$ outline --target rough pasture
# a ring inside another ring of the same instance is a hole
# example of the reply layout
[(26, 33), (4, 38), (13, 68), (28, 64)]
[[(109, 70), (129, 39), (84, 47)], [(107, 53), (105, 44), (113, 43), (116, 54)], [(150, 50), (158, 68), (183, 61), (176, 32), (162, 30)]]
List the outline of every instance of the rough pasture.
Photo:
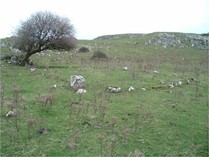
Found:
[[(146, 41), (153, 39), (145, 36), (145, 38), (123, 38), (115, 40), (102, 40), (80, 41), (78, 47), (88, 47), (91, 52), (83, 53), (76, 53), (76, 51), (62, 52), (55, 51), (34, 55), (32, 58), (35, 64), (35, 70), (31, 71), (29, 67), (18, 67), (7, 63), (1, 62), (1, 156), (136, 156), (140, 154), (143, 156), (208, 156), (208, 104), (207, 51), (204, 49), (200, 49), (188, 46), (183, 48), (168, 45), (165, 49), (162, 45), (146, 45)], [(69, 83), (70, 77), (74, 75), (82, 75), (85, 79), (87, 93), (79, 94), (72, 90)], [(98, 49), (103, 52), (109, 57), (105, 60), (92, 60), (91, 57)], [(49, 94), (53, 94), (53, 105), (45, 105), (40, 96)], [(107, 92), (106, 86), (113, 86), (120, 87), (121, 91), (117, 93)], [(19, 110), (15, 117), (6, 117), (6, 114), (13, 109)], [(134, 90), (129, 92), (131, 86)], [(122, 67), (127, 67), (126, 71)], [(169, 87), (172, 83), (173, 87)]]

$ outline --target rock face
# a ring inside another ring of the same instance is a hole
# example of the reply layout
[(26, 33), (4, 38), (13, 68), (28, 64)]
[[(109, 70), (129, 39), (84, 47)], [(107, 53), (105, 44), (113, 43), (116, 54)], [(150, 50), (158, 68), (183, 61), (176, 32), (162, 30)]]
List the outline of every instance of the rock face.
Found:
[(188, 47), (202, 49), (209, 49), (208, 42), (209, 44), (209, 34), (197, 34), (181, 33), (163, 32), (155, 32), (157, 33), (147, 34), (125, 34), (107, 35), (98, 37), (93, 40), (111, 40), (126, 39), (130, 38), (143, 39), (147, 38), (144, 43), (146, 45), (156, 45), (162, 46), (165, 48), (169, 46), (173, 46), (181, 48)]
[(182, 46), (180, 47), (184, 46), (180, 38), (178, 38), (173, 34), (163, 33), (159, 33), (156, 38), (153, 38), (145, 42), (146, 45), (160, 45), (165, 47), (170, 46)]
[(193, 47), (201, 49), (207, 49), (209, 48), (209, 44), (208, 46), (209, 42), (209, 38), (207, 37), (200, 36), (196, 35), (188, 35), (186, 34), (185, 36), (190, 44), (191, 47)]
[(71, 75), (70, 82), (70, 86), (76, 91), (80, 90), (78, 89), (83, 89), (85, 86), (85, 80), (83, 76), (79, 75), (73, 75), (72, 77)]
[(202, 49), (207, 49), (209, 48), (208, 43), (209, 42), (208, 37), (200, 36), (202, 35), (192, 34), (186, 34), (176, 35), (172, 33), (158, 33), (154, 38), (150, 39), (144, 43), (147, 45), (158, 45), (162, 46), (166, 48), (168, 46), (176, 46), (182, 48), (186, 46), (188, 47), (192, 47)]

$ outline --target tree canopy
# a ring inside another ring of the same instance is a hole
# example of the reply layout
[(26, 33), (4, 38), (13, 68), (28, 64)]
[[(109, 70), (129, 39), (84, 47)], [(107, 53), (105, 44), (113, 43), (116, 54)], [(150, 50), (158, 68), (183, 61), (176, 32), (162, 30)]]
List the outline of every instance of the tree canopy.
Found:
[(76, 47), (76, 40), (74, 36), (75, 31), (73, 26), (68, 18), (59, 16), (50, 12), (43, 12), (41, 11), (31, 15), (29, 19), (21, 23), (19, 27), (17, 29), (15, 33), (15, 42), (14, 47), (19, 49), (20, 50), (24, 53), (24, 57), (22, 59), (19, 64), (21, 65), (25, 65), (29, 61), (29, 57), (32, 55), (43, 51), (49, 49), (54, 50), (52, 49), (61, 50), (70, 50)]

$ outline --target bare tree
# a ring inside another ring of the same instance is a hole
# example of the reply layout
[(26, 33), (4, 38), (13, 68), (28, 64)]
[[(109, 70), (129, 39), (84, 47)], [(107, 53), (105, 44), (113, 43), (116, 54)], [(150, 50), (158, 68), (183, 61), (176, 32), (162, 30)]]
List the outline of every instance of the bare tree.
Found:
[(15, 33), (15, 42), (14, 47), (17, 48), (23, 52), (24, 52), (24, 54), (22, 58), (19, 63), (20, 65), (24, 65), (28, 63), (29, 61), (29, 57), (35, 54), (43, 51), (49, 49), (54, 50), (52, 49), (61, 50), (68, 50), (72, 49), (76, 47), (76, 39), (73, 37), (74, 33), (74, 28), (69, 19), (65, 17), (61, 17), (50, 12), (42, 12), (42, 11), (34, 14), (27, 20), (26, 21), (21, 23), (21, 24), (17, 29)]

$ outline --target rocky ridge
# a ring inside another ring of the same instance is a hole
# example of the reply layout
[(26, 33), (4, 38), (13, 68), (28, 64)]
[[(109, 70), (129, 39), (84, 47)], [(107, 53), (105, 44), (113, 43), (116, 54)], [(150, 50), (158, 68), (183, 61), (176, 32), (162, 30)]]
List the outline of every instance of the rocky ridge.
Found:
[[(209, 34), (196, 34), (178, 33), (171, 33), (163, 32), (159, 32), (157, 33), (153, 33), (152, 37), (147, 39), (144, 44), (147, 45), (157, 45), (162, 46), (165, 48), (169, 46), (173, 46), (181, 48), (187, 47), (191, 47), (201, 49), (209, 49)], [(111, 35), (101, 36), (94, 39), (95, 40), (114, 40), (126, 38), (143, 38), (151, 34), (124, 34), (122, 35)]]

